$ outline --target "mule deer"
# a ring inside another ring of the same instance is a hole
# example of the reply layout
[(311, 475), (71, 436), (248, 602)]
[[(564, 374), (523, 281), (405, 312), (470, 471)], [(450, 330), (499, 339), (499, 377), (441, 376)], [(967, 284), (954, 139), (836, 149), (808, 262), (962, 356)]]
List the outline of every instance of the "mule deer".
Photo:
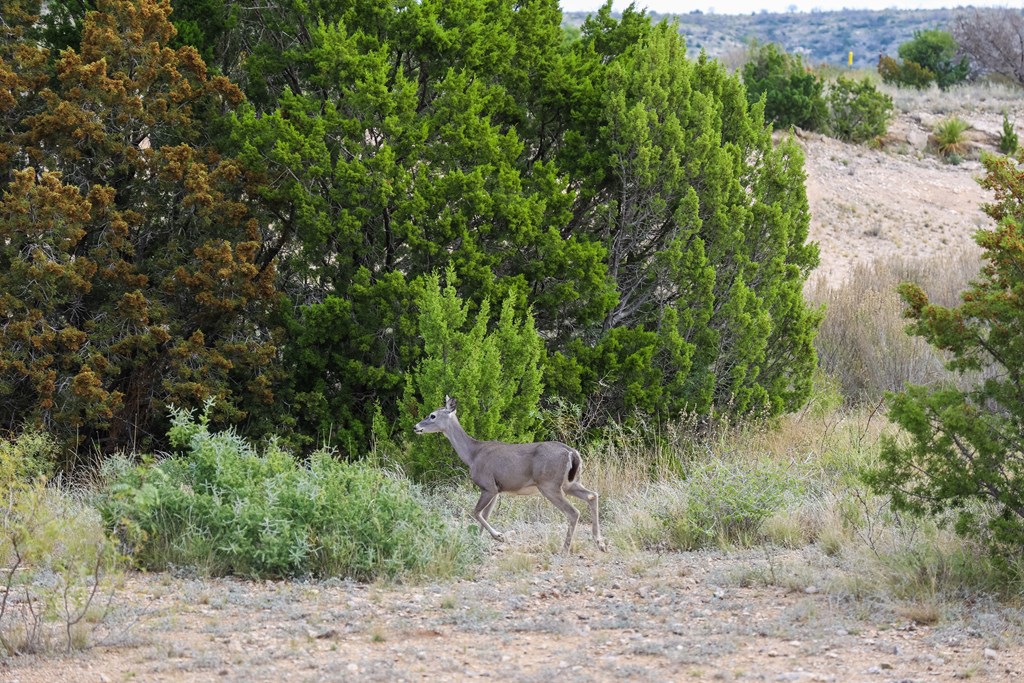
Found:
[(562, 550), (567, 552), (570, 548), (579, 519), (580, 513), (564, 495), (569, 494), (587, 502), (591, 511), (593, 539), (601, 550), (607, 549), (599, 531), (598, 494), (585, 488), (580, 481), (582, 462), (579, 452), (563, 443), (551, 441), (523, 444), (510, 444), (497, 441), (479, 441), (469, 436), (460, 424), (456, 414), (456, 400), (446, 396), (444, 406), (432, 412), (413, 427), (416, 434), (440, 432), (447, 437), (459, 457), (469, 468), (471, 480), (482, 490), (472, 515), (481, 525), (481, 533), (486, 530), (495, 540), (504, 541), (504, 536), (490, 525), (487, 518), (499, 494), (527, 495), (539, 493), (565, 514), (569, 524)]

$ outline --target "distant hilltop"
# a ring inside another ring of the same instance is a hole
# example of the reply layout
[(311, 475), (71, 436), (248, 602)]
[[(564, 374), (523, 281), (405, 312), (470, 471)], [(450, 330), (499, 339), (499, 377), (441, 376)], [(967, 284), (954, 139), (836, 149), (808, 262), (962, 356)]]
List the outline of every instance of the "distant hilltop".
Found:
[[(916, 30), (931, 29), (949, 30), (953, 19), (963, 8), (928, 10), (849, 10), (803, 13), (771, 13), (763, 12), (747, 15), (728, 15), (696, 12), (674, 15), (651, 12), (647, 14), (656, 19), (677, 19), (691, 54), (696, 56), (703, 48), (710, 56), (722, 59), (728, 66), (739, 66), (729, 58), (736, 58), (751, 39), (781, 44), (786, 51), (801, 54), (806, 64), (846, 66), (850, 51), (854, 53), (854, 66), (858, 68), (875, 68), (880, 53), (895, 56), (899, 45), (911, 39)], [(572, 26), (581, 26), (589, 12), (566, 12), (562, 23)]]

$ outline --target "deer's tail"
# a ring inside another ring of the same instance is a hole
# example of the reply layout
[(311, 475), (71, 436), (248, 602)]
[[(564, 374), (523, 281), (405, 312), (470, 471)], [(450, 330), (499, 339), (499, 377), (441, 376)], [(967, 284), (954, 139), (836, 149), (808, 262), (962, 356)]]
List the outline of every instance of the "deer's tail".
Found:
[(570, 447), (569, 449), (570, 457), (570, 464), (567, 476), (568, 483), (577, 481), (580, 475), (582, 464), (581, 456), (577, 450)]

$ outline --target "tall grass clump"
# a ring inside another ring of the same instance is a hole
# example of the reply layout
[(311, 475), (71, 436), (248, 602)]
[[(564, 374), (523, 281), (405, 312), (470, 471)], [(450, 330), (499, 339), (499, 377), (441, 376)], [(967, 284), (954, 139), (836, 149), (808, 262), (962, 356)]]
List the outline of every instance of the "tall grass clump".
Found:
[(957, 163), (963, 156), (966, 150), (965, 132), (970, 128), (970, 124), (958, 116), (952, 116), (937, 123), (933, 130), (932, 141), (936, 151), (942, 158), (951, 163)]
[(821, 369), (839, 382), (843, 396), (851, 402), (880, 400), (884, 392), (901, 390), (907, 383), (927, 384), (954, 379), (945, 368), (943, 355), (921, 339), (907, 335), (904, 306), (895, 289), (900, 283), (909, 281), (919, 283), (935, 301), (953, 305), (981, 266), (977, 250), (962, 250), (937, 257), (910, 259), (898, 255), (856, 266), (847, 280), (833, 287), (819, 281), (809, 288), (807, 294), (812, 303), (825, 305), (826, 313), (815, 342)]
[(109, 614), (117, 584), (118, 564), (115, 544), (107, 535), (99, 514), (70, 492), (48, 484), (49, 464), (54, 462), (58, 447), (55, 440), (42, 433), (26, 432), (14, 439), (0, 438), (0, 611), (0, 651), (7, 656), (85, 648)]
[(99, 506), (106, 521), (123, 538), (138, 566), (157, 569), (183, 565), (214, 576), (232, 574), (256, 577), (342, 576), (360, 580), (460, 571), (472, 561), (475, 546), (465, 530), (454, 529), (436, 510), (429, 509), (408, 481), (368, 465), (343, 463), (325, 451), (316, 452), (303, 464), (273, 444), (260, 452), (232, 431), (210, 433), (205, 413), (196, 420), (190, 412), (173, 411), (169, 438), (179, 452), (170, 458), (133, 467), (125, 461), (108, 466)]

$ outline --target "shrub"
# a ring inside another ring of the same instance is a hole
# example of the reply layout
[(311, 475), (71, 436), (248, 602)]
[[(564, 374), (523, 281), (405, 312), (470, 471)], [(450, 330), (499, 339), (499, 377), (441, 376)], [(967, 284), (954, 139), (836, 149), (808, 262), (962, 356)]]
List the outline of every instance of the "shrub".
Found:
[(970, 128), (970, 124), (958, 116), (952, 116), (936, 124), (932, 138), (937, 153), (945, 159), (950, 162), (961, 159), (966, 148), (964, 133)]
[(471, 555), (470, 537), (448, 526), (438, 513), (425, 508), (409, 483), (368, 465), (342, 463), (325, 451), (315, 453), (302, 465), (272, 443), (261, 453), (232, 431), (209, 433), (206, 412), (196, 421), (190, 412), (174, 411), (169, 438), (183, 452), (158, 463), (130, 466), (124, 460), (108, 465), (100, 508), (107, 523), (119, 533), (139, 566), (161, 570), (172, 565), (188, 566), (215, 575), (235, 574), (255, 577), (344, 576), (362, 580), (412, 573), (431, 573), (434, 567), (454, 556), (456, 566), (465, 566)]
[(664, 520), (668, 530), (669, 543), (675, 547), (690, 550), (712, 545), (748, 545), (755, 541), (762, 524), (766, 520), (802, 491), (803, 483), (786, 467), (772, 460), (754, 462), (744, 461), (731, 461), (715, 458), (694, 465), (686, 474), (686, 506), (680, 510), (669, 510)]
[(749, 103), (753, 105), (763, 96), (765, 100), (765, 118), (774, 121), (776, 126), (786, 128), (795, 126), (808, 130), (820, 130), (827, 120), (827, 108), (823, 93), (823, 83), (817, 76), (805, 68), (800, 57), (786, 53), (780, 46), (770, 44), (752, 46), (750, 60), (744, 65), (742, 73)]
[(911, 87), (924, 90), (935, 80), (935, 74), (929, 69), (911, 61), (897, 62), (894, 58), (883, 56), (879, 59), (878, 72), (885, 83), (901, 87)]
[[(489, 303), (484, 301), (468, 329), (470, 305), (457, 295), (454, 269), (448, 268), (443, 289), (437, 274), (427, 277), (419, 298), (419, 330), (424, 346), (423, 359), (407, 377), (401, 421), (404, 435), (410, 434), (412, 426), (430, 412), (443, 404), (448, 393), (459, 400), (460, 420), (467, 432), (479, 439), (496, 439), (514, 442), (534, 440), (539, 424), (538, 404), (542, 390), (540, 365), (543, 357), (543, 344), (534, 327), (531, 315), (521, 319), (515, 314), (513, 297), (505, 298), (495, 329), (489, 331), (490, 313)], [(420, 480), (435, 481), (447, 478), (461, 466), (447, 440), (438, 437), (413, 439), (406, 447), (404, 464), (409, 474)]]
[(106, 534), (99, 514), (66, 492), (46, 486), (45, 471), (58, 448), (55, 439), (44, 434), (28, 432), (13, 440), (0, 439), (0, 591), (0, 647), (5, 655), (50, 651), (59, 647), (67, 651), (87, 646), (91, 630), (101, 625), (109, 607), (117, 569), (115, 546)]
[(916, 30), (912, 39), (900, 45), (898, 49), (899, 56), (903, 59), (905, 69), (910, 65), (918, 66), (925, 71), (932, 73), (939, 88), (944, 90), (965, 80), (969, 70), (968, 60), (964, 57), (958, 57), (959, 48), (952, 34), (945, 30)]
[(880, 92), (867, 78), (857, 81), (840, 76), (830, 88), (828, 96), (829, 110), (829, 128), (833, 136), (841, 140), (860, 143), (885, 134), (893, 109), (892, 98)]
[(1024, 417), (1024, 397), (1020, 390), (1020, 375), (1024, 367), (1024, 268), (1024, 174), (1013, 159), (995, 156), (983, 158), (987, 173), (981, 184), (994, 191), (996, 200), (983, 208), (998, 227), (976, 233), (976, 240), (984, 250), (985, 265), (957, 307), (936, 306), (919, 286), (907, 283), (900, 288), (912, 324), (910, 330), (949, 355), (948, 367), (959, 374), (989, 370), (984, 379), (963, 390), (949, 385), (933, 389), (916, 386), (891, 396), (890, 418), (906, 432), (905, 439), (890, 438), (883, 445), (879, 464), (867, 479), (877, 491), (891, 495), (894, 507), (915, 513), (938, 515), (951, 511), (956, 517), (956, 529), (963, 534), (975, 533), (980, 524), (988, 528), (993, 549), (1005, 557), (1019, 556), (1024, 544), (1024, 450), (1021, 445), (1021, 422)]
[(1017, 152), (1019, 145), (1018, 135), (1015, 131), (1013, 123), (1009, 120), (1008, 116), (1005, 112), (1003, 115), (1002, 128), (998, 145), (1000, 152), (1007, 155), (1013, 155)]

